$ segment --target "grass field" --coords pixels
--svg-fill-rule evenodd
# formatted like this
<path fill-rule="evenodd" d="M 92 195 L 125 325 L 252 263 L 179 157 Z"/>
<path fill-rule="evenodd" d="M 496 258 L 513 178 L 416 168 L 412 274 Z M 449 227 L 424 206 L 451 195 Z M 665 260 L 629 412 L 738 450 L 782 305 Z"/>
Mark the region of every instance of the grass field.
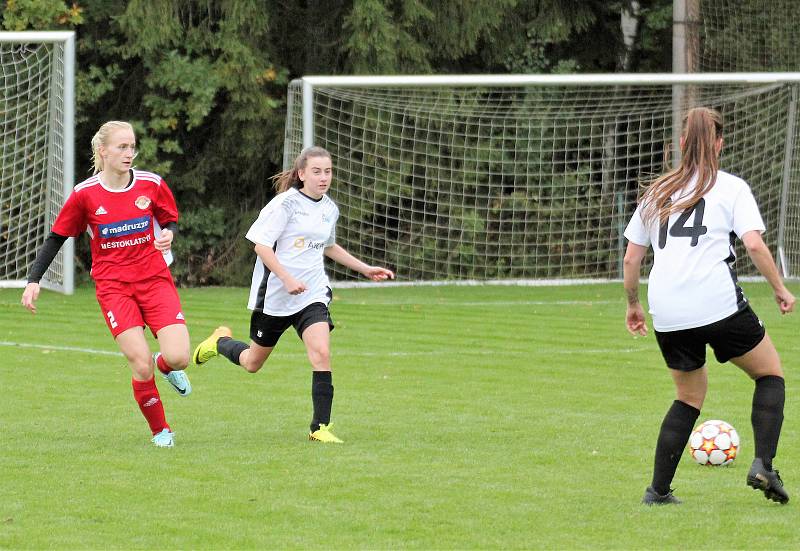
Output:
<path fill-rule="evenodd" d="M 306 442 L 310 410 L 310 372 L 300 341 L 289 331 L 264 369 L 253 376 L 219 358 L 189 372 L 195 393 L 183 399 L 159 380 L 168 418 L 177 435 L 174 449 L 156 449 L 132 396 L 129 371 L 106 330 L 91 289 L 80 289 L 71 298 L 43 292 L 36 317 L 19 306 L 19 290 L 0 290 L 0 465 L 0 548 L 101 548 L 105 549 L 224 548 L 439 548 L 735 548 L 799 548 L 797 504 L 800 500 L 800 405 L 795 374 L 800 360 L 797 315 L 780 318 L 766 284 L 743 284 L 781 353 L 787 374 L 787 415 L 777 463 L 793 500 L 787 507 L 774 504 L 744 485 L 753 449 L 749 417 L 753 384 L 731 364 L 719 366 L 710 354 L 710 391 L 701 419 L 723 418 L 742 434 L 742 456 L 729 468 L 703 468 L 685 455 L 673 484 L 683 506 L 649 509 L 638 503 L 651 476 L 652 452 L 660 422 L 674 395 L 653 336 L 635 339 L 625 332 L 621 284 L 568 287 L 441 287 L 337 290 L 332 310 L 337 327 L 332 336 L 335 398 L 333 418 L 342 447 Z M 209 288 L 180 291 L 194 344 L 221 322 L 231 325 L 237 337 L 247 336 L 246 290 Z"/>

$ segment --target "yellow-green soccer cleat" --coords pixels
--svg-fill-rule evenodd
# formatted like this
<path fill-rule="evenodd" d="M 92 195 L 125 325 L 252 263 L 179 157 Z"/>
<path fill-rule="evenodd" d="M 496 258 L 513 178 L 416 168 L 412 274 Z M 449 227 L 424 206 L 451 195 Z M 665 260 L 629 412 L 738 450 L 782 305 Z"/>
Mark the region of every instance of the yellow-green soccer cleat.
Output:
<path fill-rule="evenodd" d="M 214 331 L 209 337 L 204 340 L 195 348 L 193 356 L 193 363 L 198 366 L 203 364 L 212 358 L 218 355 L 217 346 L 217 341 L 222 337 L 232 337 L 232 332 L 230 328 L 224 326 L 220 326 L 214 330 Z"/>
<path fill-rule="evenodd" d="M 338 443 L 340 444 L 344 442 L 335 436 L 330 430 L 332 428 L 332 424 L 327 425 L 321 424 L 319 430 L 312 432 L 310 432 L 308 437 L 310 441 L 317 441 L 325 443 Z"/>

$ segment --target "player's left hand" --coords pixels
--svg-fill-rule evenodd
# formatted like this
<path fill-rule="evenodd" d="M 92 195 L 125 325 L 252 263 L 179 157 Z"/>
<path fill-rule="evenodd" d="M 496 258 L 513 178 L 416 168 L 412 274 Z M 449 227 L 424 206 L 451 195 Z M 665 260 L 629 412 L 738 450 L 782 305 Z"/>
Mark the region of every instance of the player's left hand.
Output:
<path fill-rule="evenodd" d="M 162 229 L 161 236 L 155 239 L 154 244 L 156 249 L 162 252 L 170 250 L 172 241 L 174 236 L 172 231 L 168 229 Z"/>
<path fill-rule="evenodd" d="M 784 288 L 776 292 L 775 293 L 775 299 L 782 314 L 791 313 L 794 309 L 796 299 L 790 291 L 784 287 Z"/>
<path fill-rule="evenodd" d="M 381 267 L 373 266 L 369 266 L 362 274 L 374 281 L 381 281 L 389 279 L 394 279 L 395 275 L 392 271 Z"/>

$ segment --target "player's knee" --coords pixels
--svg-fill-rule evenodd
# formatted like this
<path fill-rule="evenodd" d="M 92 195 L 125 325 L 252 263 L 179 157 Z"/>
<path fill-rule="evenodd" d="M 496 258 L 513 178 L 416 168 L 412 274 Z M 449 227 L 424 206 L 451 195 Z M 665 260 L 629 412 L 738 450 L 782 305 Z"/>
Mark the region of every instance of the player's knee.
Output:
<path fill-rule="evenodd" d="M 264 362 L 258 362 L 256 363 L 248 363 L 242 364 L 242 367 L 249 373 L 255 373 L 259 371 L 263 366 Z"/>
<path fill-rule="evenodd" d="M 314 367 L 325 367 L 329 366 L 330 362 L 330 351 L 329 347 L 320 347 L 308 350 L 308 355 L 311 362 Z"/>
<path fill-rule="evenodd" d="M 263 367 L 270 355 L 272 348 L 259 348 L 256 352 L 251 348 L 247 348 L 239 357 L 239 364 L 249 373 L 256 373 Z"/>
<path fill-rule="evenodd" d="M 185 369 L 189 364 L 190 360 L 190 356 L 188 351 L 184 352 L 186 353 L 173 354 L 168 357 L 165 356 L 165 360 L 166 362 L 172 370 L 181 370 Z"/>
<path fill-rule="evenodd" d="M 698 410 L 702 410 L 703 405 L 706 393 L 702 391 L 696 390 L 698 391 L 690 391 L 678 392 L 677 399 L 697 409 Z"/>
<path fill-rule="evenodd" d="M 129 364 L 133 373 L 138 380 L 148 380 L 153 373 L 153 366 L 149 357 L 141 356 L 143 357 L 129 358 Z"/>
<path fill-rule="evenodd" d="M 773 362 L 775 363 L 766 364 L 757 368 L 748 371 L 748 376 L 754 381 L 766 376 L 784 377 L 784 373 L 781 366 L 780 362 Z"/>

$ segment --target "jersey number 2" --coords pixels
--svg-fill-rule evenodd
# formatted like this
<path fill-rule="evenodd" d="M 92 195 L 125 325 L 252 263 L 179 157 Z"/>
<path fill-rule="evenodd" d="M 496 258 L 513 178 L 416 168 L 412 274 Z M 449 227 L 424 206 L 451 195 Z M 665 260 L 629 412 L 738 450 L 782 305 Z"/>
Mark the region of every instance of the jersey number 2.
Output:
<path fill-rule="evenodd" d="M 708 232 L 708 228 L 702 224 L 704 214 L 705 204 L 704 198 L 702 198 L 691 208 L 686 210 L 680 215 L 672 226 L 668 228 L 668 221 L 660 225 L 659 234 L 659 248 L 662 249 L 666 246 L 668 231 L 670 236 L 677 237 L 690 237 L 691 241 L 690 245 L 693 247 L 697 246 L 700 237 Z M 686 227 L 686 223 L 692 215 L 694 214 L 693 224 Z"/>

